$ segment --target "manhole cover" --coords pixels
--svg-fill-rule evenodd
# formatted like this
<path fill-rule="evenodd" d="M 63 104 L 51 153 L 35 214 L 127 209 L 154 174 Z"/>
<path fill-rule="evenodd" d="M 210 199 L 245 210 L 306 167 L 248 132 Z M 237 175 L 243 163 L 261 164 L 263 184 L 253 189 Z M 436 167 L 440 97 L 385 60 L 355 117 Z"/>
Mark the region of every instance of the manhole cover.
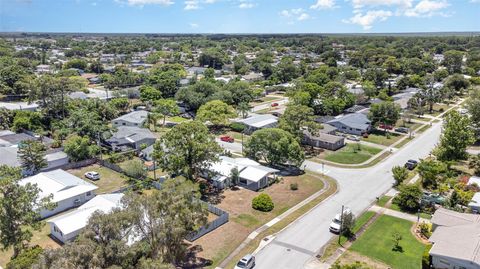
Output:
<path fill-rule="evenodd" d="M 287 251 L 291 251 L 291 249 L 289 248 L 287 248 Z"/>

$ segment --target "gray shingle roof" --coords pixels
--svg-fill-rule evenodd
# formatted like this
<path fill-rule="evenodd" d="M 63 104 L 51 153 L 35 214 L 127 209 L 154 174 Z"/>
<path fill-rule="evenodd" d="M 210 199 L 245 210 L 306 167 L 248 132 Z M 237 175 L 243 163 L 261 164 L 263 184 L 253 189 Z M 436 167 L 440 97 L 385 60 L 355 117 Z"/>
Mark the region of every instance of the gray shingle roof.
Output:
<path fill-rule="evenodd" d="M 370 121 L 365 114 L 361 113 L 352 113 L 354 114 L 349 114 L 339 118 L 332 120 L 331 120 L 326 123 L 335 123 L 339 122 L 347 126 L 352 128 L 364 130 L 369 128 L 371 122 Z"/>
<path fill-rule="evenodd" d="M 146 120 L 148 115 L 148 111 L 140 110 L 138 111 L 134 111 L 127 114 L 121 116 L 113 120 L 114 121 L 118 121 L 120 120 L 132 123 L 143 124 Z"/>

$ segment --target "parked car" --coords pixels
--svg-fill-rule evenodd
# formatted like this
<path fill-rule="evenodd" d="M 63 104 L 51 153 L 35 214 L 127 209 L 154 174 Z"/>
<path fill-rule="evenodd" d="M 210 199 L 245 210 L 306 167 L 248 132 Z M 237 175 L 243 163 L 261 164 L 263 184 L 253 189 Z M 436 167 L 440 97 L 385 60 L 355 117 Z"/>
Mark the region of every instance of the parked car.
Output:
<path fill-rule="evenodd" d="M 379 129 L 383 129 L 392 130 L 393 128 L 393 126 L 384 124 L 379 124 L 378 127 Z"/>
<path fill-rule="evenodd" d="M 93 171 L 89 171 L 84 174 L 85 177 L 91 180 L 99 180 L 100 178 L 100 174 L 97 172 Z"/>
<path fill-rule="evenodd" d="M 422 197 L 421 202 L 424 204 L 434 204 L 443 205 L 446 201 L 445 197 L 444 197 L 437 193 L 424 192 Z"/>
<path fill-rule="evenodd" d="M 253 255 L 249 254 L 247 254 L 236 264 L 235 269 L 250 269 L 254 267 L 255 265 L 255 258 Z"/>
<path fill-rule="evenodd" d="M 409 133 L 409 128 L 403 127 L 399 127 L 395 129 L 396 132 L 405 133 Z"/>
<path fill-rule="evenodd" d="M 346 137 L 348 140 L 355 141 L 360 141 L 360 139 L 356 136 L 352 135 L 350 135 Z"/>
<path fill-rule="evenodd" d="M 330 232 L 337 234 L 339 234 L 341 230 L 341 220 L 342 214 L 340 213 L 338 214 L 336 214 L 334 218 L 333 218 L 329 228 Z M 345 208 L 343 212 L 343 214 L 347 214 L 351 212 L 349 208 Z"/>
<path fill-rule="evenodd" d="M 410 170 L 416 169 L 414 168 L 418 165 L 418 161 L 414 160 L 409 160 L 405 163 L 404 167 Z"/>
<path fill-rule="evenodd" d="M 226 135 L 227 136 L 222 136 L 221 135 L 220 140 L 224 142 L 232 143 L 234 142 L 234 138 L 230 136 Z"/>
<path fill-rule="evenodd" d="M 279 106 L 279 104 L 275 102 L 276 103 L 271 103 L 271 107 L 275 107 Z"/>

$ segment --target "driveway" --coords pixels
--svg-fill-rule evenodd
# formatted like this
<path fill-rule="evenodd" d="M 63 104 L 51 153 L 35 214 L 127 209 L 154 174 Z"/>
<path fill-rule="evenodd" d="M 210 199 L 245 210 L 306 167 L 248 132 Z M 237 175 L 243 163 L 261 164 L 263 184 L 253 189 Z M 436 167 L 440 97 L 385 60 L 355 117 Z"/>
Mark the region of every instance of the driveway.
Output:
<path fill-rule="evenodd" d="M 339 192 L 320 204 L 311 211 L 280 232 L 268 245 L 256 254 L 256 268 L 263 269 L 290 269 L 303 268 L 333 236 L 328 229 L 330 223 L 333 216 L 341 211 L 341 206 L 344 205 L 351 208 L 352 212 L 358 216 L 362 212 L 368 208 L 375 199 L 390 189 L 394 181 L 391 174 L 391 168 L 396 165 L 402 165 L 409 159 L 417 159 L 426 157 L 437 144 L 441 131 L 441 123 L 437 123 L 422 134 L 399 150 L 393 153 L 390 157 L 371 168 L 359 169 L 352 169 L 338 168 L 326 165 L 322 171 L 322 165 L 314 162 L 305 161 L 306 169 L 316 172 L 324 172 L 338 181 Z"/>
<path fill-rule="evenodd" d="M 237 153 L 241 154 L 242 152 L 242 144 L 238 142 L 235 142 L 231 143 L 222 141 L 218 138 L 215 138 L 216 142 L 224 149 L 229 151 L 232 153 Z"/>

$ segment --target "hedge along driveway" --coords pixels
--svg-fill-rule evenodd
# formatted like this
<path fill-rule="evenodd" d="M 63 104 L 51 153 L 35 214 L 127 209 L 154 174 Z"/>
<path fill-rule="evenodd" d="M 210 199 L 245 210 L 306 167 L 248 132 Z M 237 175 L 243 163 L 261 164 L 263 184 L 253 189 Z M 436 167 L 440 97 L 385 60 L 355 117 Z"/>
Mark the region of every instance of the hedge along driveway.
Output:
<path fill-rule="evenodd" d="M 413 223 L 409 221 L 385 215 L 382 215 L 369 227 L 363 235 L 354 242 L 349 250 L 351 250 L 374 259 L 382 261 L 390 265 L 394 268 L 402 269 L 407 268 L 421 268 L 421 264 L 422 256 L 426 246 L 417 240 L 411 232 L 411 230 Z M 392 238 L 392 234 L 396 232 L 400 234 L 403 237 L 399 244 L 402 248 L 402 251 L 394 251 L 393 248 L 394 244 Z"/>

